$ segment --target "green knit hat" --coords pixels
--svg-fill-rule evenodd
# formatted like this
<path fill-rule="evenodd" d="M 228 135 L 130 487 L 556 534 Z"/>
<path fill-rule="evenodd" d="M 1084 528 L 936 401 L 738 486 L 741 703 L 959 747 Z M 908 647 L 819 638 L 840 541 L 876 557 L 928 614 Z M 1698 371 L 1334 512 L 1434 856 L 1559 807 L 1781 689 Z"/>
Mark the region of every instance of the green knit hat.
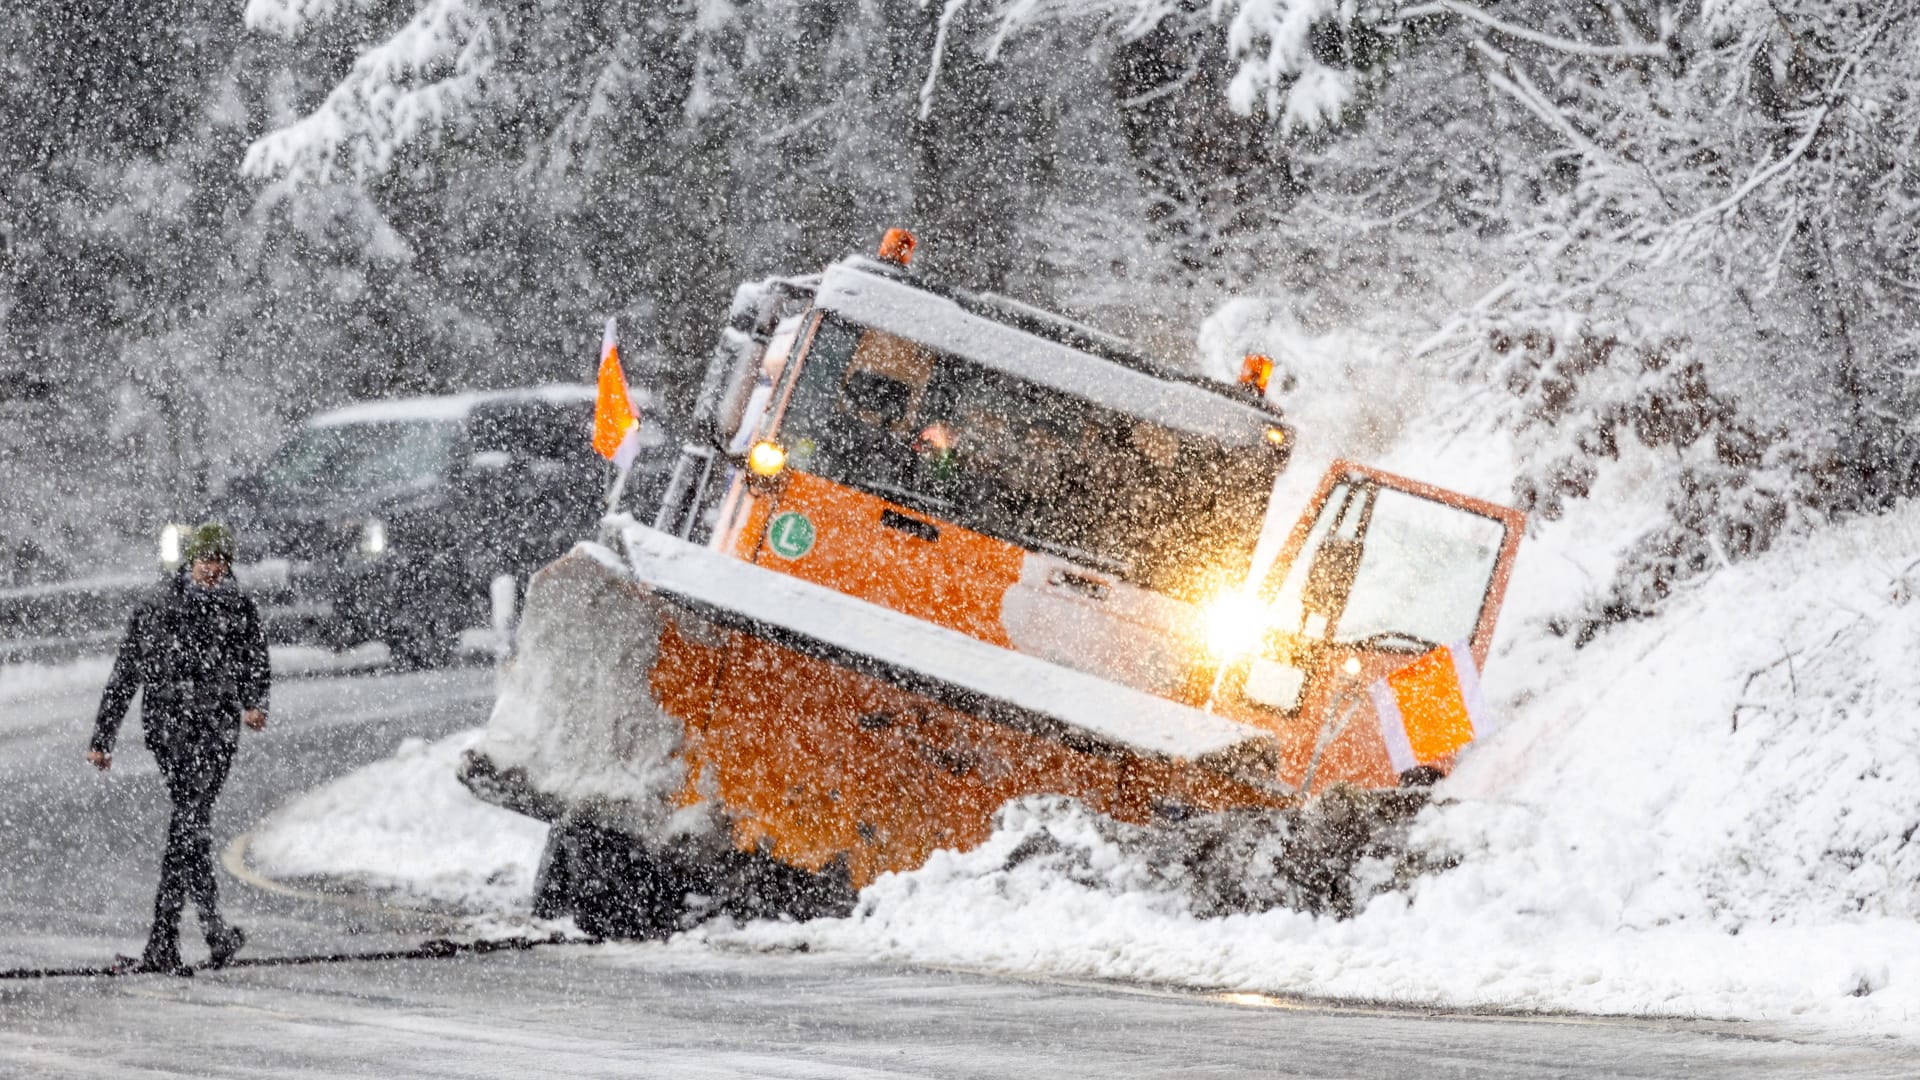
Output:
<path fill-rule="evenodd" d="M 234 532 L 225 524 L 210 522 L 198 526 L 189 533 L 182 548 L 183 561 L 190 563 L 203 558 L 218 558 L 230 564 L 234 561 L 237 546 Z"/>

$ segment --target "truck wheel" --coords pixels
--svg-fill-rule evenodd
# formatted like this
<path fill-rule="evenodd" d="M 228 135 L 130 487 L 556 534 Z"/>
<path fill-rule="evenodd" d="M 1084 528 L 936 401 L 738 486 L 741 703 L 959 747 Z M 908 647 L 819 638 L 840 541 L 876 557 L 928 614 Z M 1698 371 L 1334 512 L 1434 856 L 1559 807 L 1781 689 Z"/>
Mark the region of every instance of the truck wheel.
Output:
<path fill-rule="evenodd" d="M 650 850 L 630 836 L 582 823 L 552 825 L 536 878 L 533 915 L 544 919 L 571 915 L 582 931 L 601 938 L 657 939 L 666 937 L 679 928 L 687 890 L 676 859 Z"/>
<path fill-rule="evenodd" d="M 627 835 L 582 823 L 566 823 L 551 827 L 534 885 L 533 914 L 542 919 L 572 915 L 580 930 L 600 938 L 660 939 L 701 920 L 723 913 L 742 920 L 783 916 L 798 919 L 845 916 L 856 899 L 843 864 L 816 874 L 784 865 L 766 856 L 741 852 L 649 847 Z"/>
<path fill-rule="evenodd" d="M 572 884 L 567 850 L 561 839 L 563 827 L 557 824 L 550 826 L 536 872 L 531 910 L 533 918 L 550 920 L 560 918 L 573 913 Z"/>

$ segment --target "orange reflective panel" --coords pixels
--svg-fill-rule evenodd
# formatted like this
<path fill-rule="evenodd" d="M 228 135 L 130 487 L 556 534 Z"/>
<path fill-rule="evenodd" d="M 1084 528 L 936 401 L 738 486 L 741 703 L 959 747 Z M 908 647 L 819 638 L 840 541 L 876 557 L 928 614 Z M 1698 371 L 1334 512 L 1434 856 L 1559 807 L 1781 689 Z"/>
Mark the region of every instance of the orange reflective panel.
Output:
<path fill-rule="evenodd" d="M 1416 763 L 1434 761 L 1461 748 L 1474 738 L 1474 726 L 1455 670 L 1454 659 L 1449 650 L 1442 648 L 1428 653 L 1389 677 L 1386 684 L 1396 704 L 1409 748 Z"/>
<path fill-rule="evenodd" d="M 895 503 L 806 473 L 793 472 L 773 507 L 755 506 L 749 526 L 758 542 L 753 559 L 759 565 L 1006 647 L 1010 644 L 1000 618 L 1004 594 L 1018 582 L 1025 554 L 1022 549 Z"/>

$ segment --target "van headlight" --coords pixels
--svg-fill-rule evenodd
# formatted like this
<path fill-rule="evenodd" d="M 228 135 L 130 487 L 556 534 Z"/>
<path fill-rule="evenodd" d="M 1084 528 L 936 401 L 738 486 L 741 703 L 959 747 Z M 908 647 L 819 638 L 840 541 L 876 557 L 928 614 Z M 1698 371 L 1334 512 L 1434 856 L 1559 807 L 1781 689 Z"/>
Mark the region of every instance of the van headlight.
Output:
<path fill-rule="evenodd" d="M 158 541 L 160 563 L 169 568 L 179 565 L 182 555 L 182 543 L 186 527 L 176 523 L 169 523 L 164 525 L 160 531 Z"/>
<path fill-rule="evenodd" d="M 363 526 L 359 543 L 359 552 L 369 558 L 379 558 L 387 553 L 389 542 L 386 524 L 381 519 L 371 518 Z"/>

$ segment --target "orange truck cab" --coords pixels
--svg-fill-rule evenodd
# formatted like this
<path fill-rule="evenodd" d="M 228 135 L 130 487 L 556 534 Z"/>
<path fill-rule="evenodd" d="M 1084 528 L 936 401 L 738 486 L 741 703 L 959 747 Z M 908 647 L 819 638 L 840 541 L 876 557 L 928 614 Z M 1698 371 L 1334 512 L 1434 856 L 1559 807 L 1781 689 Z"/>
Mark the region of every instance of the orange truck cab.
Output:
<path fill-rule="evenodd" d="M 711 544 L 742 559 L 1018 651 L 1191 704 L 1203 704 L 1209 688 L 1205 654 L 1168 645 L 1190 640 L 1206 602 L 1244 579 L 1276 477 L 1288 461 L 1291 438 L 1279 412 L 1253 393 L 1169 370 L 1114 343 L 1097 343 L 1065 321 L 1003 306 L 930 291 L 876 263 L 851 259 L 827 270 L 786 356 L 771 358 L 778 375 L 764 410 L 751 418 L 747 457 L 717 515 Z"/>
<path fill-rule="evenodd" d="M 1249 575 L 1293 433 L 1261 391 L 1269 365 L 1250 363 L 1251 386 L 1185 375 L 1089 328 L 1008 300 L 930 286 L 896 260 L 847 258 L 817 276 L 744 290 L 704 383 L 696 428 L 653 526 L 613 522 L 606 548 L 579 549 L 534 579 L 520 652 L 486 739 L 462 767 L 467 784 L 490 799 L 557 822 L 548 863 L 604 864 L 610 849 L 657 880 L 668 862 L 665 817 L 581 775 L 625 754 L 627 773 L 670 776 L 669 810 L 712 813 L 733 854 L 857 889 L 882 873 L 917 868 L 934 850 L 982 843 L 998 807 L 1025 794 L 1064 793 L 1123 821 L 1289 802 L 1336 781 L 1388 787 L 1400 782 L 1367 688 L 1446 644 L 1483 665 L 1524 521 L 1519 513 L 1355 464 L 1336 463 L 1265 574 Z M 625 643 L 566 629 L 585 610 L 621 612 Z M 557 686 L 591 688 L 597 699 L 557 706 L 539 696 Z"/>

